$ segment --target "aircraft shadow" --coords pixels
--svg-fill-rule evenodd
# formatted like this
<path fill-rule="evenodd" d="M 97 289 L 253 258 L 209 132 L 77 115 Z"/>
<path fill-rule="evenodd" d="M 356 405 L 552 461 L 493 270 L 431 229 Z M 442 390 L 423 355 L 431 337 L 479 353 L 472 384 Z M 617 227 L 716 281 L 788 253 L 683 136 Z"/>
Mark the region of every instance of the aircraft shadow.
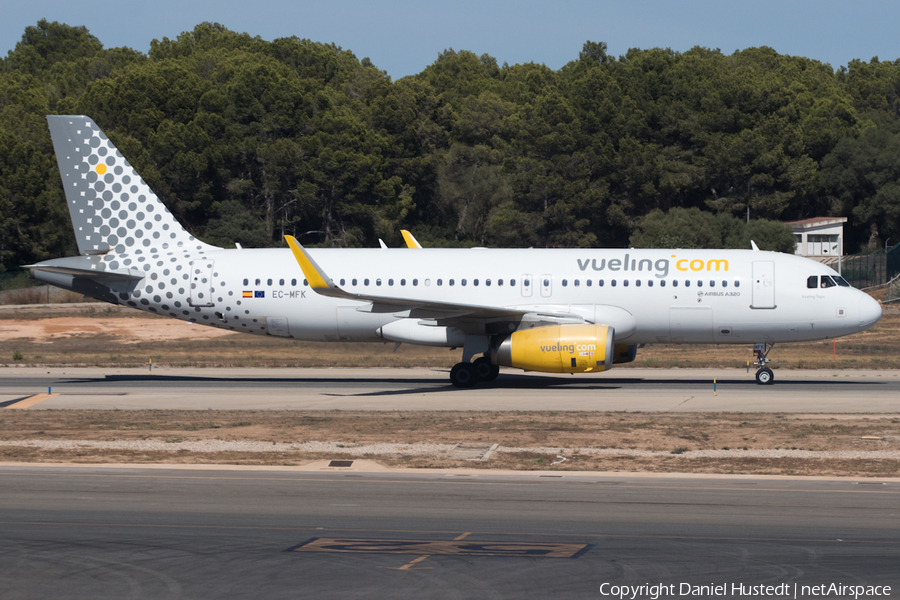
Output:
<path fill-rule="evenodd" d="M 452 386 L 449 381 L 418 377 L 400 378 L 360 378 L 350 380 L 338 377 L 244 377 L 172 375 L 147 373 L 130 375 L 109 375 L 93 378 L 74 378 L 56 383 L 95 386 L 105 383 L 152 382 L 164 388 L 168 384 L 193 384 L 206 385 L 213 389 L 239 385 L 258 385 L 261 389 L 273 386 L 310 384 L 322 386 L 334 385 L 335 390 L 322 395 L 334 397 L 375 397 L 441 393 L 450 392 L 462 394 L 474 391 L 509 390 L 559 390 L 572 389 L 598 391 L 616 390 L 631 387 L 656 390 L 663 387 L 674 390 L 711 386 L 712 381 L 708 379 L 649 379 L 641 377 L 619 377 L 598 379 L 587 376 L 566 378 L 547 376 L 502 373 L 494 382 L 465 389 Z M 831 380 L 817 381 L 778 380 L 773 387 L 795 388 L 805 386 L 821 387 L 825 389 L 837 389 L 847 386 L 880 386 L 885 382 L 870 382 Z M 717 379 L 717 385 L 720 389 L 730 386 L 759 388 L 761 393 L 765 391 L 766 386 L 759 386 L 753 377 L 729 379 Z M 358 391 L 347 388 L 349 383 L 351 387 L 364 387 L 371 386 L 369 391 Z"/>

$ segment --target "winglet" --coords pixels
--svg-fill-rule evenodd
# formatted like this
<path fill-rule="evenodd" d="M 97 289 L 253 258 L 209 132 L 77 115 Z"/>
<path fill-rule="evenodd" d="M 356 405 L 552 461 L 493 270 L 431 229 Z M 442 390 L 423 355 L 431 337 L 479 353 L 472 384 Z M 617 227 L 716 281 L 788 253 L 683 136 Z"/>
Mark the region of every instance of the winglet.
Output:
<path fill-rule="evenodd" d="M 330 290 L 334 289 L 332 281 L 316 263 L 308 253 L 297 241 L 293 236 L 285 235 L 285 239 L 293 253 L 311 287 L 317 291 Z"/>
<path fill-rule="evenodd" d="M 421 249 L 422 247 L 420 243 L 416 239 L 408 230 L 401 230 L 401 233 L 406 243 L 408 248 L 415 249 Z"/>
<path fill-rule="evenodd" d="M 751 246 L 753 251 L 761 251 L 755 242 L 756 241 L 751 240 Z"/>

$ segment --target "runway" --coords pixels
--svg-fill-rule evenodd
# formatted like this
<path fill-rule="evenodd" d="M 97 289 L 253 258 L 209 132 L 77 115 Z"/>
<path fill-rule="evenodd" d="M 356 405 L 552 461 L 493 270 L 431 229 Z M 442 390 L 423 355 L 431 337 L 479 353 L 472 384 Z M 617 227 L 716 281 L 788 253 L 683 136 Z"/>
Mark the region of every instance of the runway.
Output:
<path fill-rule="evenodd" d="M 485 475 L 462 477 L 431 473 L 419 475 L 226 469 L 198 470 L 0 466 L 0 598 L 154 598 L 455 598 L 460 597 L 599 598 L 602 584 L 827 584 L 900 585 L 900 483 L 821 479 L 709 478 L 600 475 L 554 477 Z M 549 546 L 569 550 L 568 558 L 547 556 Z"/>
<path fill-rule="evenodd" d="M 742 412 L 839 413 L 900 413 L 900 371 L 776 371 L 776 384 L 760 387 L 744 370 L 618 369 L 609 373 L 580 376 L 533 374 L 505 370 L 493 384 L 460 390 L 449 385 L 446 371 L 434 369 L 158 369 L 73 369 L 7 368 L 0 372 L 0 406 L 16 404 L 30 398 L 30 409 L 197 409 L 390 410 L 502 410 Z M 52 390 L 53 395 L 34 397 Z"/>

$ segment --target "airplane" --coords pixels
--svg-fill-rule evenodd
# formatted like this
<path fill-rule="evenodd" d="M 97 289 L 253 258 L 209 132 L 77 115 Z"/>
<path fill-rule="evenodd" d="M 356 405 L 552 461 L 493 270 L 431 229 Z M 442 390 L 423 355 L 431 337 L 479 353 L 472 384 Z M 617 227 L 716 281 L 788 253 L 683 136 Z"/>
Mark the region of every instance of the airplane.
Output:
<path fill-rule="evenodd" d="M 228 249 L 205 244 L 186 231 L 91 118 L 84 116 L 47 116 L 80 255 L 26 265 L 34 279 L 107 302 L 231 331 L 311 341 L 388 342 L 462 348 L 462 359 L 449 371 L 452 385 L 463 388 L 495 380 L 501 366 L 548 373 L 598 373 L 634 360 L 639 346 L 656 343 L 697 344 L 753 344 L 757 383 L 770 385 L 775 379 L 767 356 L 775 344 L 827 339 L 870 329 L 883 315 L 878 301 L 851 286 L 832 268 L 800 256 L 753 250 L 637 249 L 425 249 L 409 234 L 406 249 L 306 249 L 291 236 L 285 236 L 289 248 Z"/>

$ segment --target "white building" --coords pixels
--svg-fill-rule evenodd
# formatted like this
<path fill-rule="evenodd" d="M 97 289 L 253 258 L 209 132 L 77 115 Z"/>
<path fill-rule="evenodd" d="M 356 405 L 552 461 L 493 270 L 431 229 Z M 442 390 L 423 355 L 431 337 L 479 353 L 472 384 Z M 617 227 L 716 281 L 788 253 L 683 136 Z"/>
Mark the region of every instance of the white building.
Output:
<path fill-rule="evenodd" d="M 796 247 L 795 254 L 819 260 L 829 258 L 838 257 L 843 254 L 843 225 L 848 219 L 844 217 L 818 217 L 786 223 L 793 229 L 796 240 Z"/>

